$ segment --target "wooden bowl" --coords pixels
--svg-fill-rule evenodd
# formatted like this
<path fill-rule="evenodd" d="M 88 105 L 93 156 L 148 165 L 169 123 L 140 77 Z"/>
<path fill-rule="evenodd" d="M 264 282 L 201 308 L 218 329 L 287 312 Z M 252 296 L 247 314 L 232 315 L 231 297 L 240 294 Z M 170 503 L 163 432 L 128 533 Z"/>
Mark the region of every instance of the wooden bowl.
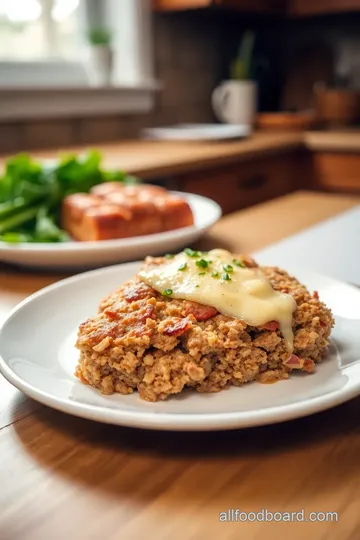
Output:
<path fill-rule="evenodd" d="M 333 89 L 321 87 L 320 88 L 316 88 L 314 93 L 316 108 L 320 121 L 324 124 L 336 126 L 347 126 L 356 122 L 360 117 L 360 94 L 359 92 L 342 89 Z"/>
<path fill-rule="evenodd" d="M 264 130 L 272 130 L 295 131 L 301 131 L 311 128 L 316 122 L 317 118 L 315 113 L 311 111 L 305 111 L 301 112 L 279 112 L 259 113 L 257 116 L 257 128 Z"/>

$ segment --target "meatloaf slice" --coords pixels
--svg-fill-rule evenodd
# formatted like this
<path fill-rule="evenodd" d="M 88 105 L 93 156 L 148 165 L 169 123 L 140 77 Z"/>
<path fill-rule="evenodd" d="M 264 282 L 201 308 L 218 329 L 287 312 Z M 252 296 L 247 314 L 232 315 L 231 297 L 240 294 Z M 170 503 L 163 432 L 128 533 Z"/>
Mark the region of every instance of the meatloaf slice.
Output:
<path fill-rule="evenodd" d="M 263 271 L 269 279 L 274 289 L 292 294 L 296 301 L 297 307 L 293 316 L 294 350 L 290 356 L 275 320 L 261 327 L 251 327 L 241 320 L 219 314 L 214 308 L 163 296 L 136 278 L 125 284 L 101 302 L 98 313 L 80 325 L 76 346 L 80 351 L 80 358 L 75 373 L 83 382 L 96 388 L 105 394 L 119 393 L 128 395 L 137 389 L 142 399 L 150 401 L 164 400 L 172 394 L 177 394 L 187 387 L 203 392 L 217 392 L 232 385 L 239 386 L 250 381 L 271 382 L 288 378 L 293 369 L 311 373 L 325 353 L 331 329 L 334 323 L 331 311 L 319 300 L 317 292 L 311 293 L 295 279 L 279 268 L 262 267 Z"/>
<path fill-rule="evenodd" d="M 84 193 L 77 193 L 65 197 L 62 207 L 62 225 L 70 234 L 73 238 L 79 241 L 95 241 L 134 237 L 164 232 L 194 225 L 194 217 L 190 206 L 185 199 L 171 193 L 164 188 L 147 185 L 125 186 L 119 182 L 109 182 L 93 187 L 90 194 Z"/>

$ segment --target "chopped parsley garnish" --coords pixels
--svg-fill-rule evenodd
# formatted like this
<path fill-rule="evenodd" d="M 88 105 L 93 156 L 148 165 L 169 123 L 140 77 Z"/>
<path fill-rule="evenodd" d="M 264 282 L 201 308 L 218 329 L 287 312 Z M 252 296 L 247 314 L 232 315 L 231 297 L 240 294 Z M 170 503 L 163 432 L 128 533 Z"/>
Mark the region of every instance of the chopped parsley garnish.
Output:
<path fill-rule="evenodd" d="M 201 259 L 195 262 L 196 266 L 197 266 L 204 269 L 208 267 L 209 263 L 205 259 Z"/>
<path fill-rule="evenodd" d="M 173 254 L 169 254 L 169 253 L 165 255 L 165 258 L 168 259 L 172 259 L 176 256 Z"/>
<path fill-rule="evenodd" d="M 185 271 L 188 267 L 187 263 L 184 263 L 180 265 L 178 269 L 180 271 Z"/>
<path fill-rule="evenodd" d="M 214 270 L 211 274 L 211 277 L 216 278 L 220 277 L 219 276 L 219 272 L 215 271 Z"/>
<path fill-rule="evenodd" d="M 224 264 L 223 267 L 224 271 L 228 273 L 232 273 L 233 272 L 233 268 L 232 266 L 228 264 Z"/>
<path fill-rule="evenodd" d="M 231 279 L 231 278 L 228 273 L 225 273 L 221 275 L 222 280 L 226 281 L 230 281 Z"/>
<path fill-rule="evenodd" d="M 198 273 L 198 275 L 202 276 L 206 275 L 206 272 L 202 272 Z"/>
<path fill-rule="evenodd" d="M 169 288 L 170 289 L 165 289 L 162 293 L 163 296 L 171 296 L 173 294 L 173 290 Z"/>
<path fill-rule="evenodd" d="M 190 257 L 197 258 L 195 257 L 200 257 L 200 252 L 194 250 L 190 248 L 185 248 L 184 250 L 185 254 L 189 256 Z"/>
<path fill-rule="evenodd" d="M 233 259 L 233 263 L 237 266 L 243 268 L 245 268 L 246 267 L 244 263 L 241 260 L 237 259 Z"/>

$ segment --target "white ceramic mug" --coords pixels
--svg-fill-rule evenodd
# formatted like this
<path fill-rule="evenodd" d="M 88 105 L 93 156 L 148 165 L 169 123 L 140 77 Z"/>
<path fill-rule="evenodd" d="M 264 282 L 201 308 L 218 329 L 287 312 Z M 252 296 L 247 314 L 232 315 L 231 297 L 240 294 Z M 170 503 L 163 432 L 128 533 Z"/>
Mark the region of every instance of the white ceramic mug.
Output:
<path fill-rule="evenodd" d="M 213 91 L 212 98 L 212 102 L 214 113 L 220 121 L 230 124 L 235 124 L 254 125 L 255 121 L 257 106 L 257 84 L 253 81 L 241 81 L 229 80 L 222 83 Z"/>

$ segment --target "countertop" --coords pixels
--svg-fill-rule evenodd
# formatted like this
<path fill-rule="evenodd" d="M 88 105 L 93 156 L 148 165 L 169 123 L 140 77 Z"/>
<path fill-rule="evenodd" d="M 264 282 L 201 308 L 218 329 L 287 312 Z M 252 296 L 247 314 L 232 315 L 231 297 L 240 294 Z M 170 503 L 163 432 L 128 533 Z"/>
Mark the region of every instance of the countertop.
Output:
<path fill-rule="evenodd" d="M 146 540 L 236 539 L 243 537 L 249 540 L 283 538 L 321 540 L 327 538 L 334 540 L 357 539 L 360 528 L 358 501 L 360 433 L 358 427 L 360 398 L 320 414 L 282 424 L 238 431 L 213 433 L 179 433 L 153 432 L 104 425 L 63 414 L 34 402 L 13 387 L 0 375 L 0 508 L 0 537 L 10 539 L 44 540 L 66 538 L 80 540 L 97 539 L 128 540 L 142 538 Z M 298 192 L 233 214 L 223 219 L 204 237 L 202 244 L 213 247 L 223 244 L 236 252 L 251 252 L 358 204 L 360 198 L 318 193 Z M 4 317 L 15 304 L 42 287 L 58 280 L 61 276 L 13 271 L 8 268 L 0 271 L 0 318 Z M 236 508 L 248 512 L 257 512 L 263 509 L 273 512 L 338 512 L 338 522 L 268 523 L 221 523 L 218 514 Z"/>
<path fill-rule="evenodd" d="M 263 156 L 288 152 L 294 150 L 304 148 L 314 151 L 325 151 L 360 152 L 360 130 L 348 130 L 324 132 L 319 131 L 307 132 L 256 132 L 247 139 L 219 142 L 174 142 L 135 140 L 125 140 L 117 142 L 104 144 L 95 144 L 90 146 L 98 149 L 104 154 L 104 164 L 111 168 L 120 168 L 130 173 L 138 175 L 145 179 L 163 177 L 216 167 L 222 166 Z M 61 148 L 56 152 L 52 150 L 30 152 L 34 157 L 42 159 L 53 158 L 57 153 L 82 152 L 87 147 L 81 146 L 66 148 Z M 3 155 L 0 159 L 0 168 L 7 157 Z"/>
<path fill-rule="evenodd" d="M 312 131 L 304 132 L 302 136 L 303 138 L 303 144 L 305 148 L 314 151 L 322 151 L 352 153 L 356 152 L 360 153 L 360 129 L 354 129 L 348 129 L 340 131 Z"/>
<path fill-rule="evenodd" d="M 301 146 L 301 135 L 294 133 L 280 133 L 272 134 L 259 132 L 246 139 L 228 141 L 224 142 L 180 142 L 133 140 L 127 140 L 111 143 L 90 145 L 90 147 L 99 149 L 104 157 L 104 164 L 110 168 L 120 168 L 130 173 L 139 175 L 143 178 L 148 178 L 178 174 L 231 163 L 247 159 L 255 156 L 287 151 Z M 31 154 L 36 158 L 44 159 L 53 158 L 55 154 L 54 150 L 46 151 L 32 151 Z M 58 153 L 81 152 L 87 147 L 81 146 L 59 149 Z"/>

